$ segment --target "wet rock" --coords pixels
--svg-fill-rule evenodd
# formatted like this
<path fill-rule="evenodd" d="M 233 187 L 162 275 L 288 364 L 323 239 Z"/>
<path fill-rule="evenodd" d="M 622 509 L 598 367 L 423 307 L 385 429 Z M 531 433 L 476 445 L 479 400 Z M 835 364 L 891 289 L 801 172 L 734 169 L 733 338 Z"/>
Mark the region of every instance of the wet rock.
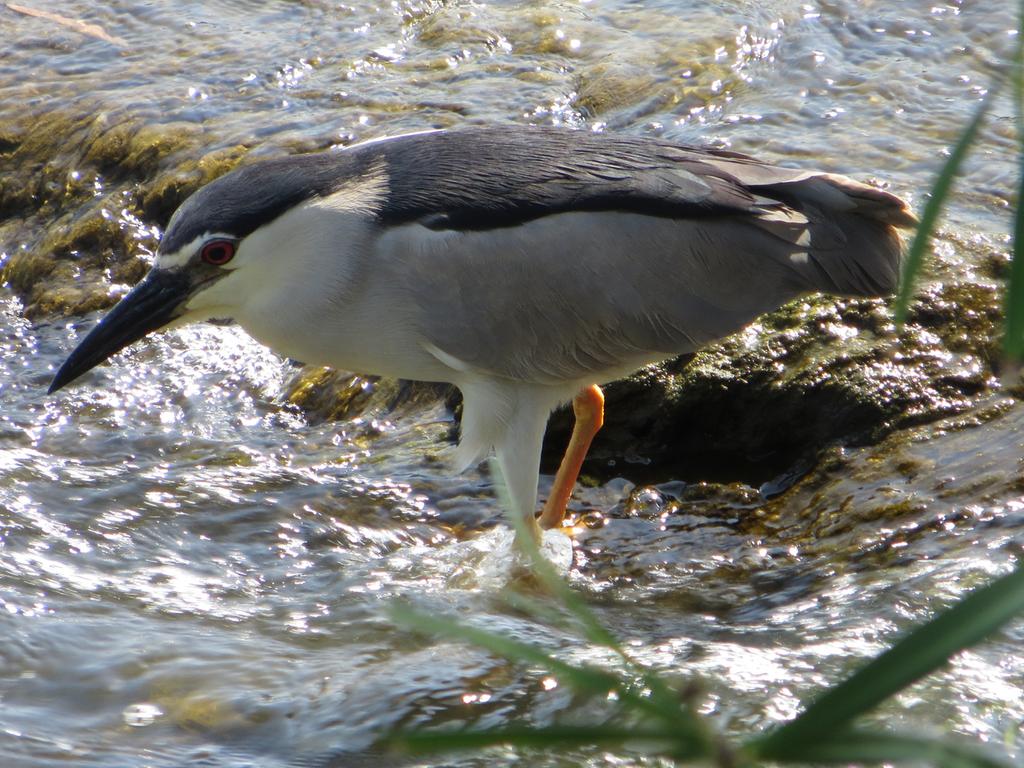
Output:
<path fill-rule="evenodd" d="M 812 599 L 820 610 L 827 606 L 826 583 L 842 583 L 845 589 L 865 590 L 874 581 L 891 589 L 893 568 L 909 580 L 934 567 L 945 576 L 937 583 L 955 585 L 960 580 L 956 561 L 971 569 L 983 560 L 989 569 L 1019 560 L 1022 540 L 1020 456 L 1024 405 L 1014 398 L 990 394 L 975 401 L 966 412 L 892 433 L 875 445 L 853 448 L 835 446 L 822 453 L 817 464 L 784 493 L 769 499 L 743 483 L 694 483 L 679 492 L 668 492 L 667 485 L 641 485 L 620 494 L 621 502 L 611 508 L 600 496 L 601 488 L 581 488 L 569 507 L 576 524 L 577 563 L 580 573 L 647 591 L 646 599 L 673 606 L 686 605 L 732 620 L 763 625 L 769 617 Z M 986 578 L 975 573 L 967 576 L 973 583 Z"/>
<path fill-rule="evenodd" d="M 118 195 L 106 195 L 80 207 L 78 211 L 55 215 L 51 223 L 34 243 L 18 248 L 0 265 L 0 281 L 13 289 L 24 302 L 26 317 L 35 318 L 56 314 L 63 315 L 78 314 L 108 307 L 145 274 L 149 264 L 135 255 L 140 251 L 149 252 L 156 247 L 155 231 L 147 227 L 126 209 L 117 207 L 122 201 Z"/>
<path fill-rule="evenodd" d="M 453 385 L 391 379 L 384 377 L 362 375 L 315 366 L 304 366 L 285 385 L 282 397 L 290 403 L 298 406 L 313 423 L 353 418 L 373 413 L 394 415 L 444 401 L 453 411 L 458 408 L 461 399 Z"/>
<path fill-rule="evenodd" d="M 28 114 L 0 125 L 0 281 L 16 291 L 29 317 L 78 314 L 110 306 L 144 274 L 148 263 L 144 259 L 156 249 L 159 231 L 175 208 L 192 191 L 237 164 L 246 152 L 244 148 L 222 148 L 208 154 L 202 154 L 203 128 L 191 123 L 154 124 L 102 110 L 90 111 L 84 103 L 78 112 L 67 108 L 39 114 Z"/>
<path fill-rule="evenodd" d="M 158 172 L 168 158 L 184 150 L 194 151 L 198 145 L 202 132 L 201 127 L 189 123 L 167 124 L 149 124 L 133 119 L 112 122 L 102 113 L 90 126 L 89 134 L 84 143 L 83 164 L 112 179 L 131 177 L 142 180 L 150 178 Z"/>
<path fill-rule="evenodd" d="M 906 330 L 897 336 L 885 302 L 813 299 L 787 306 L 744 331 L 694 355 L 651 367 L 606 388 L 606 425 L 595 441 L 583 471 L 602 478 L 622 473 L 637 481 L 675 477 L 683 479 L 740 480 L 758 485 L 798 465 L 812 466 L 818 453 L 836 442 L 857 445 L 876 441 L 894 430 L 961 412 L 995 384 L 996 339 L 1001 320 L 997 287 L 974 284 L 934 285 L 915 306 Z M 571 428 L 571 413 L 564 409 L 552 416 L 545 453 L 547 466 L 554 465 Z"/>
<path fill-rule="evenodd" d="M 249 151 L 245 146 L 235 146 L 217 150 L 204 154 L 197 160 L 188 160 L 178 163 L 171 169 L 159 175 L 140 190 L 139 201 L 141 216 L 150 221 L 166 223 L 178 206 L 194 192 L 211 181 L 236 167 Z"/>

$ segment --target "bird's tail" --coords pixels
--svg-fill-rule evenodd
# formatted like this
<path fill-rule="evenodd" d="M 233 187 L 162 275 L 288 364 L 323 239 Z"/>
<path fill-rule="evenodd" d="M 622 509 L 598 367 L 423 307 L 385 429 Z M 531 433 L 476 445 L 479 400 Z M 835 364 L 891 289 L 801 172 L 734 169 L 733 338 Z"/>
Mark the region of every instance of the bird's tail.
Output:
<path fill-rule="evenodd" d="M 882 296 L 894 293 L 899 283 L 902 247 L 898 229 L 916 226 L 917 219 L 903 200 L 892 194 L 841 175 L 766 165 L 740 155 L 721 153 L 710 162 L 734 177 L 759 199 L 763 212 L 754 223 L 760 228 L 790 243 L 794 253 L 807 252 L 807 259 L 791 258 L 807 289 L 843 295 Z"/>

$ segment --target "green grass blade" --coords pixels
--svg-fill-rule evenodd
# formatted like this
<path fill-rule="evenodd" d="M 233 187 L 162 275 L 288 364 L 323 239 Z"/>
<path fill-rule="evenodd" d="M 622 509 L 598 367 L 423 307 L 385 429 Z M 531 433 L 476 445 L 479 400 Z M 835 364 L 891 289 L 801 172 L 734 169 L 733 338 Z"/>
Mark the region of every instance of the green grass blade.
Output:
<path fill-rule="evenodd" d="M 921 215 L 917 230 L 904 260 L 899 291 L 894 308 L 895 322 L 901 327 L 906 320 L 915 282 L 941 210 L 961 165 L 969 150 L 1003 80 L 994 78 L 968 125 L 961 134 L 949 157 L 942 168 L 932 188 L 930 196 Z"/>
<path fill-rule="evenodd" d="M 1011 270 L 1005 305 L 1006 325 L 1004 341 L 1004 353 L 1008 361 L 1018 364 L 1024 357 L 1024 205 L 1019 203 L 1015 214 Z M 1018 190 L 1018 201 L 1024 201 L 1024 164 L 1022 164 L 1020 184 Z"/>
<path fill-rule="evenodd" d="M 435 636 L 468 642 L 510 660 L 536 665 L 547 669 L 563 683 L 584 694 L 604 696 L 613 691 L 621 704 L 636 713 L 661 722 L 676 730 L 678 738 L 702 742 L 703 732 L 694 733 L 685 722 L 680 723 L 680 709 L 676 700 L 672 709 L 666 709 L 660 701 L 638 694 L 632 690 L 631 682 L 616 675 L 593 667 L 569 664 L 549 655 L 538 647 L 491 632 L 461 623 L 449 617 L 426 614 L 396 603 L 390 610 L 393 620 L 418 632 Z"/>
<path fill-rule="evenodd" d="M 459 622 L 450 617 L 423 613 L 401 604 L 394 604 L 389 611 L 393 620 L 420 633 L 468 642 L 505 658 L 544 667 L 580 692 L 595 694 L 605 694 L 620 687 L 621 681 L 613 674 L 594 668 L 573 665 L 559 660 L 535 646 Z"/>
<path fill-rule="evenodd" d="M 475 750 L 498 745 L 560 750 L 581 747 L 600 747 L 609 748 L 640 744 L 660 753 L 673 752 L 679 748 L 678 738 L 666 730 L 625 729 L 602 724 L 595 726 L 566 726 L 505 728 L 489 730 L 441 731 L 395 734 L 387 740 L 396 747 L 413 752 L 429 752 L 459 750 Z M 695 758 L 699 753 L 690 752 Z"/>
<path fill-rule="evenodd" d="M 832 734 L 818 742 L 800 745 L 791 749 L 771 750 L 758 750 L 758 756 L 765 760 L 825 764 L 839 764 L 864 763 L 868 764 L 899 763 L 939 766 L 947 768 L 1010 768 L 1010 761 L 966 741 L 942 737 L 906 735 L 858 730 L 852 730 Z"/>
<path fill-rule="evenodd" d="M 848 727 L 850 721 L 941 666 L 953 655 L 985 638 L 1024 609 L 1024 568 L 1020 568 L 977 590 L 926 624 L 913 631 L 842 683 L 827 690 L 798 717 L 757 742 L 768 751 L 784 750 L 829 739 L 832 734 Z"/>
<path fill-rule="evenodd" d="M 707 727 L 685 702 L 681 701 L 665 682 L 632 659 L 612 633 L 606 629 L 580 597 L 555 570 L 553 566 L 542 556 L 537 545 L 527 529 L 525 521 L 514 517 L 512 522 L 519 540 L 531 559 L 536 576 L 550 593 L 559 599 L 568 612 L 576 619 L 585 638 L 596 644 L 610 649 L 618 655 L 634 674 L 642 679 L 650 694 L 650 699 L 643 699 L 646 706 L 655 708 L 663 719 L 671 718 L 678 729 L 692 739 L 710 743 Z M 496 492 L 505 509 L 510 509 L 510 504 L 503 483 L 497 482 Z M 492 459 L 490 465 L 492 478 L 501 478 L 501 473 L 496 461 Z"/>
<path fill-rule="evenodd" d="M 502 606 L 529 616 L 548 625 L 566 629 L 573 628 L 577 626 L 566 613 L 565 609 L 558 604 L 536 598 L 521 591 L 517 590 L 507 592 L 499 596 L 499 601 Z"/>
<path fill-rule="evenodd" d="M 1024 2 L 1022 4 L 1018 41 L 1013 69 L 1013 84 L 1016 124 L 1019 144 L 1018 153 L 1018 170 L 1019 176 L 1017 202 L 1014 218 L 1012 259 L 1010 276 L 1005 305 L 1006 324 L 1004 342 L 1004 354 L 1009 361 L 1019 363 L 1024 357 L 1024 108 L 1021 103 L 1024 98 Z"/>

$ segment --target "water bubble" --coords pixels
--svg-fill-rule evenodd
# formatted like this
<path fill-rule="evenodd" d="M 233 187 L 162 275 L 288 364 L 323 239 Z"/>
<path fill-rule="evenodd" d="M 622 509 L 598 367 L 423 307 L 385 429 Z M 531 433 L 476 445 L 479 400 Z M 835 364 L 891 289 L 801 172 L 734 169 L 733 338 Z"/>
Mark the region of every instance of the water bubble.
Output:
<path fill-rule="evenodd" d="M 122 715 L 124 721 L 128 726 L 135 727 L 145 727 L 153 724 L 156 720 L 164 714 L 162 710 L 155 704 L 142 702 L 130 705 L 123 710 Z"/>

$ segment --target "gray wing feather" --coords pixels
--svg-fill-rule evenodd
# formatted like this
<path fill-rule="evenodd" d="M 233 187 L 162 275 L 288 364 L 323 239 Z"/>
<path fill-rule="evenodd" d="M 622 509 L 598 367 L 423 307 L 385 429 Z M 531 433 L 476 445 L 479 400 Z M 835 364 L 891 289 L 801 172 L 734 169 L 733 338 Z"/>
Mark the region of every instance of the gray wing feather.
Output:
<path fill-rule="evenodd" d="M 460 233 L 430 231 L 418 226 L 397 228 L 382 239 L 379 261 L 395 265 L 392 279 L 398 282 L 424 341 L 475 370 L 511 379 L 547 383 L 592 377 L 604 381 L 656 359 L 692 350 L 740 328 L 761 313 L 808 289 L 805 278 L 787 263 L 794 246 L 774 237 L 767 245 L 760 230 L 745 222 L 674 220 L 627 213 L 569 213 L 539 219 L 514 230 Z"/>
<path fill-rule="evenodd" d="M 552 213 L 587 210 L 622 210 L 667 217 L 761 212 L 767 206 L 815 204 L 830 211 L 859 213 L 896 226 L 911 226 L 915 220 L 901 200 L 890 194 L 839 175 L 774 166 L 735 152 L 682 145 L 651 137 L 611 134 L 538 127 L 506 126 L 418 134 L 357 146 L 335 155 L 349 166 L 368 167 L 382 161 L 386 164 L 391 191 L 379 214 L 383 223 L 400 224 L 415 220 L 434 229 L 485 229 L 514 225 Z"/>
<path fill-rule="evenodd" d="M 410 304 L 424 344 L 483 372 L 522 381 L 607 380 L 653 360 L 690 351 L 741 328 L 756 317 L 803 293 L 814 291 L 871 296 L 892 292 L 899 276 L 900 242 L 894 228 L 915 221 L 903 202 L 894 196 L 842 176 L 768 165 L 735 153 L 683 147 L 652 139 L 544 129 L 493 129 L 431 134 L 376 145 L 374 151 L 387 162 L 391 194 L 377 215 L 385 225 L 373 269 L 386 272 Z"/>

